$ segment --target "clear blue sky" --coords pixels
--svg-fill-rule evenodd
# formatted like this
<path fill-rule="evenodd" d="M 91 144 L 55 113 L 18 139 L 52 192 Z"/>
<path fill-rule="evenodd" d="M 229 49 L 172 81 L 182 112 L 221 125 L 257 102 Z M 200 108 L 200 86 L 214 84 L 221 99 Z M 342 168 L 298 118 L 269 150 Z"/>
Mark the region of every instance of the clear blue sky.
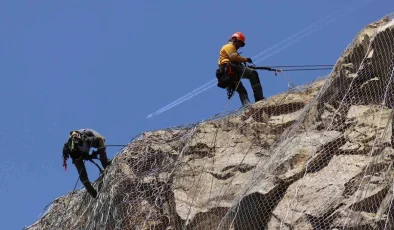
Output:
<path fill-rule="evenodd" d="M 62 145 L 71 129 L 93 128 L 105 136 L 108 144 L 127 144 L 131 138 L 142 132 L 206 119 L 223 110 L 227 101 L 226 92 L 220 88 L 214 87 L 169 110 L 149 119 L 146 116 L 215 78 L 219 50 L 233 32 L 242 31 L 246 36 L 246 46 L 241 50 L 243 55 L 252 57 L 294 34 L 316 21 L 344 7 L 344 1 L 351 5 L 363 1 L 359 0 L 347 1 L 340 0 L 324 1 L 213 1 L 209 0 L 189 1 L 13 1 L 3 0 L 0 4 L 0 102 L 1 106 L 0 141 L 1 148 L 0 169 L 0 212 L 2 229 L 19 229 L 36 221 L 43 208 L 54 199 L 72 190 L 78 174 L 70 160 L 68 171 L 63 170 L 61 156 Z M 338 20 L 328 24 L 293 45 L 258 63 L 260 65 L 284 65 L 333 64 L 353 38 L 365 25 L 382 17 L 393 9 L 393 0 L 375 0 L 343 15 Z M 276 76 L 271 72 L 259 72 L 266 97 L 287 90 L 287 82 L 283 75 Z M 289 72 L 288 76 L 296 84 L 302 84 L 329 73 L 329 71 L 311 72 Z M 90 179 L 95 180 L 98 174 L 96 167 L 88 162 L 87 166 Z M 238 108 L 240 103 L 236 94 L 231 103 L 229 110 Z M 119 148 L 108 148 L 108 154 L 111 159 Z M 249 82 L 245 81 L 251 100 L 253 99 Z"/>

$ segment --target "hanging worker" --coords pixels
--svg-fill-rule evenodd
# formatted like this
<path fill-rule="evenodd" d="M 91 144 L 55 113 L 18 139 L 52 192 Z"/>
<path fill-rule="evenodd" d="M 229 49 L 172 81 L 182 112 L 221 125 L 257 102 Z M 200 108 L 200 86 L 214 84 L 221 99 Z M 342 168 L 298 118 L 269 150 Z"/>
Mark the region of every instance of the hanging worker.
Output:
<path fill-rule="evenodd" d="M 240 32 L 235 32 L 231 37 L 225 45 L 221 48 L 219 57 L 218 62 L 219 69 L 217 69 L 216 75 L 218 79 L 218 87 L 225 88 L 233 91 L 234 89 L 238 92 L 240 100 L 243 106 L 250 104 L 250 101 L 246 90 L 241 81 L 241 78 L 249 79 L 254 95 L 255 102 L 265 99 L 263 95 L 263 91 L 257 71 L 251 69 L 246 66 L 242 65 L 242 63 L 252 63 L 251 58 L 247 58 L 242 56 L 238 53 L 238 49 L 245 46 L 245 36 Z"/>
<path fill-rule="evenodd" d="M 100 157 L 99 159 L 104 169 L 110 165 L 111 161 L 107 157 L 106 151 L 105 138 L 100 134 L 96 131 L 92 129 L 81 129 L 77 130 L 71 131 L 68 139 L 64 144 L 63 149 L 63 160 L 65 169 L 67 169 L 67 165 L 66 160 L 70 157 L 78 172 L 80 180 L 85 187 L 88 193 L 93 197 L 97 197 L 97 192 L 90 183 L 83 160 L 91 160 L 95 158 L 99 155 Z M 97 149 L 97 151 L 92 150 L 92 154 L 89 154 L 90 150 L 92 147 Z"/>

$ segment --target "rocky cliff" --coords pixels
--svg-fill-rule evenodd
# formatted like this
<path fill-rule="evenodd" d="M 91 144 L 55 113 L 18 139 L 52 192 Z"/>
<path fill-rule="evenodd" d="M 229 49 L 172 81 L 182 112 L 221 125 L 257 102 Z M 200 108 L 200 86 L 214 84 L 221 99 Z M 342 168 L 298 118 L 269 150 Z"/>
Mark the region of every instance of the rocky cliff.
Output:
<path fill-rule="evenodd" d="M 393 165 L 394 153 L 392 137 L 394 94 L 394 22 L 389 15 L 383 19 L 366 26 L 354 39 L 340 57 L 330 75 L 304 86 L 296 87 L 233 113 L 190 125 L 143 133 L 129 143 L 114 159 L 113 163 L 93 185 L 101 191 L 96 199 L 90 197 L 84 189 L 69 193 L 55 200 L 41 218 L 27 229 L 266 229 L 393 229 L 393 186 L 394 172 Z"/>

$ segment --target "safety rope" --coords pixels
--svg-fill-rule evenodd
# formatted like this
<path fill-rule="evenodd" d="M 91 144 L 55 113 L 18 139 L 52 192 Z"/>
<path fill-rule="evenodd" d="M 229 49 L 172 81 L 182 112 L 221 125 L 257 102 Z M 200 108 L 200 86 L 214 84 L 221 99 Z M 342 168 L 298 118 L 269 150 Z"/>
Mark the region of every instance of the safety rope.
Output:
<path fill-rule="evenodd" d="M 252 69 L 259 70 L 275 71 L 275 75 L 276 74 L 279 72 L 299 71 L 303 71 L 320 70 L 325 70 L 332 69 L 332 67 L 318 68 L 298 68 L 282 69 L 278 69 L 276 68 L 279 67 L 301 67 L 316 66 L 320 66 L 318 65 L 311 65 L 295 66 L 255 66 L 254 64 L 252 65 L 247 66 Z M 273 67 L 277 67 L 275 68 Z"/>
<path fill-rule="evenodd" d="M 101 175 L 102 173 L 103 175 L 103 169 L 94 161 L 92 160 L 95 159 L 99 159 L 96 157 L 92 159 L 92 158 L 87 159 L 91 162 L 99 169 Z"/>
<path fill-rule="evenodd" d="M 99 169 L 101 175 L 102 173 L 103 175 L 103 171 L 105 171 L 94 161 L 92 160 L 95 159 L 100 159 L 96 157 L 98 156 L 97 155 L 88 159 L 86 160 L 88 160 L 92 163 Z M 106 147 L 124 147 L 128 145 L 124 145 L 108 144 L 110 145 L 106 145 Z"/>
<path fill-rule="evenodd" d="M 317 70 L 330 70 L 333 68 L 307 68 L 303 69 L 280 69 L 280 72 L 297 71 L 302 71 Z"/>
<path fill-rule="evenodd" d="M 106 145 L 106 147 L 124 147 L 128 145 L 126 145 Z"/>
<path fill-rule="evenodd" d="M 280 72 L 300 71 L 304 71 L 321 70 L 331 70 L 334 65 L 302 65 L 282 66 L 255 66 L 252 62 L 252 65 L 246 66 L 252 69 L 259 70 L 261 70 L 274 71 L 276 76 Z M 318 68 L 298 68 L 282 69 L 277 68 L 279 67 L 283 67 L 287 68 L 292 67 L 316 67 L 318 66 L 330 66 L 332 67 Z M 291 81 L 287 74 L 284 74 L 284 75 L 288 82 L 288 88 L 291 89 L 295 87 L 295 86 Z"/>
<path fill-rule="evenodd" d="M 316 67 L 321 66 L 319 67 L 326 66 L 332 67 L 335 65 L 292 65 L 288 66 L 270 66 L 268 67 L 275 68 L 282 68 L 297 67 Z"/>
<path fill-rule="evenodd" d="M 284 72 L 284 75 L 288 82 L 288 88 L 291 89 L 295 88 L 296 87 L 291 81 L 288 75 Z"/>

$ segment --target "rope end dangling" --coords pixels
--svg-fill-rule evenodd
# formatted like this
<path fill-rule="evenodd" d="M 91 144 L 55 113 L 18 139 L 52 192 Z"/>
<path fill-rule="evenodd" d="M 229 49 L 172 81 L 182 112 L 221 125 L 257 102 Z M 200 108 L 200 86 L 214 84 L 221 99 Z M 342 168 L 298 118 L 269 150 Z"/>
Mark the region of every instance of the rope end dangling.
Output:
<path fill-rule="evenodd" d="M 66 159 L 63 159 L 63 166 L 65 170 L 66 172 L 67 170 L 67 164 Z"/>

